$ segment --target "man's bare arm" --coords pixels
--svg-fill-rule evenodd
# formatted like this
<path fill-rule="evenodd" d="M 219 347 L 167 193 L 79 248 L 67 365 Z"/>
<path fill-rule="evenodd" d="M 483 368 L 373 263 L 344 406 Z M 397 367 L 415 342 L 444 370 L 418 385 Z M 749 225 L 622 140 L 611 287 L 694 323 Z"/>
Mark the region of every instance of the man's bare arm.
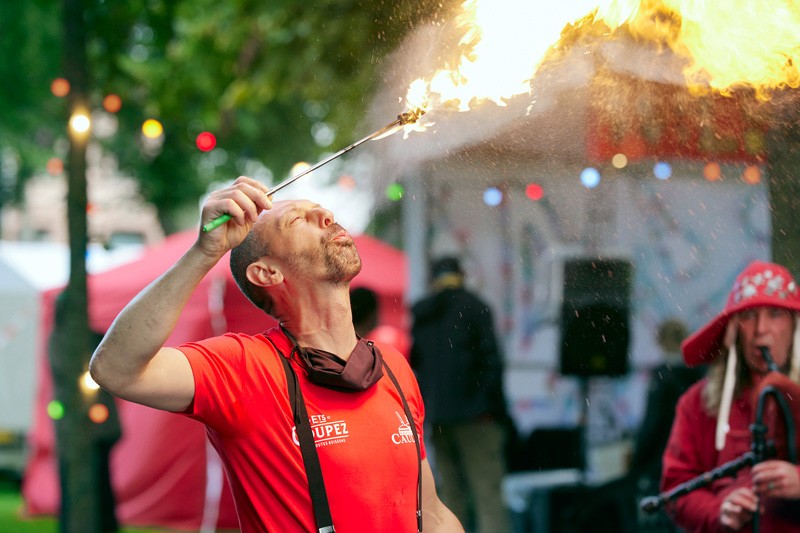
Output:
<path fill-rule="evenodd" d="M 92 375 L 96 382 L 111 393 L 124 399 L 163 410 L 178 411 L 186 408 L 193 399 L 194 391 L 194 380 L 188 361 L 177 349 L 161 348 L 173 330 L 187 301 L 206 273 L 215 265 L 216 261 L 209 258 L 194 245 L 174 266 L 140 293 L 127 305 L 116 319 L 94 353 L 90 365 Z"/>
<path fill-rule="evenodd" d="M 422 463 L 422 498 L 423 520 L 423 531 L 426 533 L 463 533 L 464 529 L 456 516 L 442 503 L 437 494 L 433 474 L 429 463 L 426 458 Z"/>
<path fill-rule="evenodd" d="M 201 225 L 224 213 L 232 214 L 232 220 L 223 226 L 207 233 L 200 233 L 197 241 L 175 265 L 135 297 L 117 317 L 96 350 L 90 362 L 90 370 L 93 378 L 99 385 L 113 394 L 127 400 L 164 410 L 179 411 L 189 406 L 194 396 L 194 381 L 189 362 L 181 352 L 173 348 L 164 347 L 190 297 L 200 282 L 226 252 L 241 242 L 256 220 L 260 211 L 271 206 L 265 186 L 249 178 L 239 178 L 230 188 L 211 194 L 203 209 Z"/>

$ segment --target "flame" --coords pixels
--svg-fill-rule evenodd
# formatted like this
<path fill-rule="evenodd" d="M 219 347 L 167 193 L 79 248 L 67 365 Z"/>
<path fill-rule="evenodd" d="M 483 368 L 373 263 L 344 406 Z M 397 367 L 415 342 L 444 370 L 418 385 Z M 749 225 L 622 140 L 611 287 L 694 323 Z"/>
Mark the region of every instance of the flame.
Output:
<path fill-rule="evenodd" d="M 420 78 L 411 83 L 406 98 L 408 105 L 422 107 L 445 105 L 455 106 L 462 111 L 469 110 L 473 100 L 489 100 L 505 106 L 505 100 L 530 90 L 530 80 L 538 69 L 548 50 L 559 40 L 562 29 L 570 22 L 579 19 L 592 11 L 592 2 L 588 0 L 549 3 L 545 6 L 537 6 L 536 2 L 521 0 L 465 0 L 455 22 L 462 35 L 458 45 L 463 51 L 455 67 L 439 70 L 428 80 Z"/>
<path fill-rule="evenodd" d="M 742 86 L 750 87 L 763 94 L 772 89 L 800 86 L 800 73 L 798 69 L 800 58 L 800 5 L 790 0 L 761 0 L 713 1 L 665 0 L 665 5 L 681 17 L 680 31 L 670 47 L 690 61 L 684 73 L 689 83 L 706 81 L 711 88 L 723 92 Z"/>
<path fill-rule="evenodd" d="M 763 97 L 772 89 L 800 86 L 800 2 L 792 0 L 570 0 L 563 2 L 537 2 L 533 0 L 464 0 L 455 23 L 461 37 L 457 47 L 462 53 L 453 67 L 447 65 L 428 78 L 419 78 L 410 84 L 406 97 L 407 106 L 424 108 L 453 107 L 463 112 L 480 102 L 488 100 L 502 106 L 513 96 L 530 92 L 532 79 L 549 55 L 566 45 L 564 35 L 590 34 L 611 40 L 624 33 L 627 38 L 670 50 L 685 61 L 684 76 L 688 87 L 706 87 L 725 93 L 740 87 L 750 87 Z"/>

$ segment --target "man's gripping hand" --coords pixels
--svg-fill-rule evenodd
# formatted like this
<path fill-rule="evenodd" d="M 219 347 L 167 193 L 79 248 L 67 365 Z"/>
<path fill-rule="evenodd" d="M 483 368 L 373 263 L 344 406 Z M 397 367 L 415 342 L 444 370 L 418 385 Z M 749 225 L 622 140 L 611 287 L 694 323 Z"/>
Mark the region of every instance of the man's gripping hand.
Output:
<path fill-rule="evenodd" d="M 228 251 L 241 243 L 257 220 L 260 213 L 272 207 L 271 198 L 267 195 L 268 187 L 256 180 L 245 176 L 240 176 L 229 187 L 215 191 L 209 195 L 203 206 L 201 216 L 201 226 L 226 213 L 232 218 L 220 227 L 208 232 L 200 231 L 197 242 L 198 247 L 210 257 L 219 258 Z"/>

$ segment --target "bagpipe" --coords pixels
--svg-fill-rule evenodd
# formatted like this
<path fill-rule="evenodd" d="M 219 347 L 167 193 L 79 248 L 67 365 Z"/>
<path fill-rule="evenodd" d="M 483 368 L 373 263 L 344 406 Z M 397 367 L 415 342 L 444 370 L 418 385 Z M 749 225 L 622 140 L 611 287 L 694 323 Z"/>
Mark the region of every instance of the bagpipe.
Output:
<path fill-rule="evenodd" d="M 738 457 L 655 496 L 644 497 L 640 502 L 640 509 L 647 513 L 654 513 L 664 506 L 693 491 L 706 486 L 719 479 L 730 476 L 735 476 L 738 471 L 746 467 L 754 465 L 766 459 L 777 458 L 785 459 L 793 464 L 797 464 L 797 423 L 800 419 L 800 386 L 779 371 L 767 347 L 759 347 L 769 371 L 755 392 L 753 400 L 756 404 L 755 418 L 750 428 L 752 438 L 750 450 Z M 758 513 L 753 518 L 753 532 L 758 533 Z M 767 399 L 775 400 L 768 404 Z"/>

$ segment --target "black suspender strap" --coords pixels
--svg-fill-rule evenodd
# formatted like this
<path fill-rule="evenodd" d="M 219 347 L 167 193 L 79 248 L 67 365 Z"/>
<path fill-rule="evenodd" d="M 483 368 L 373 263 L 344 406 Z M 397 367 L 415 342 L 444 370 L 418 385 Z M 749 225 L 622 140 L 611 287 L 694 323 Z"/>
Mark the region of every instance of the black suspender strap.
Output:
<path fill-rule="evenodd" d="M 296 374 L 290 365 L 289 360 L 285 357 L 272 340 L 266 337 L 275 349 L 282 364 L 287 379 L 288 393 L 305 469 L 307 475 L 315 520 L 319 533 L 335 533 L 320 464 L 305 404 Z M 414 438 L 416 450 L 418 471 L 417 476 L 417 506 L 416 513 L 418 533 L 422 533 L 422 484 L 421 447 L 416 425 L 405 397 L 399 383 L 388 365 L 382 360 L 383 367 L 399 394 L 407 420 L 411 428 Z"/>
<path fill-rule="evenodd" d="M 291 369 L 289 361 L 279 353 L 279 357 L 281 361 L 286 375 L 290 402 L 292 406 L 295 425 L 300 445 L 302 457 L 308 480 L 315 520 L 319 533 L 331 533 L 335 532 L 318 456 L 313 436 L 311 431 L 309 418 L 295 372 Z"/>
<path fill-rule="evenodd" d="M 420 443 L 415 423 L 409 407 L 398 381 L 385 361 L 383 361 L 383 366 L 398 392 L 400 396 L 406 416 L 412 431 L 416 448 L 418 472 L 417 479 L 417 507 L 416 512 L 418 533 L 422 533 L 422 505 L 421 454 Z"/>

